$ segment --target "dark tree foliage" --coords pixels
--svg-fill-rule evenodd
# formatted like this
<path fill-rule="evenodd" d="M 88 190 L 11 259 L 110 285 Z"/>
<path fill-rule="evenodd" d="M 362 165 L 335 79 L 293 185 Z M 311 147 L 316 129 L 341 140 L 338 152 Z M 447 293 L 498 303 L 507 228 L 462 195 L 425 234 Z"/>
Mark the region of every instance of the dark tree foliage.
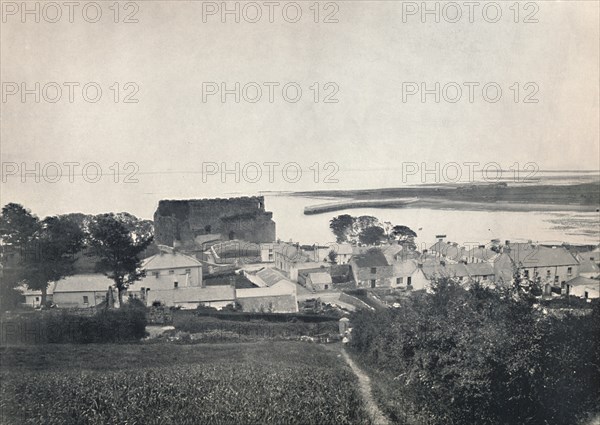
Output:
<path fill-rule="evenodd" d="M 41 221 L 19 204 L 7 204 L 2 210 L 0 218 L 0 234 L 5 244 L 2 249 L 9 251 L 15 257 L 15 261 L 6 270 L 7 278 L 11 279 L 13 286 L 18 283 L 24 281 L 30 289 L 42 291 L 42 305 L 46 305 L 46 295 L 49 282 L 59 280 L 74 273 L 73 265 L 75 260 L 75 254 L 83 248 L 84 232 L 78 224 L 65 216 L 50 216 Z"/>
<path fill-rule="evenodd" d="M 144 272 L 141 268 L 141 253 L 145 251 L 152 242 L 153 238 L 152 224 L 126 213 L 115 214 L 110 213 L 95 216 L 89 224 L 89 242 L 91 249 L 90 255 L 94 255 L 99 259 L 97 263 L 97 271 L 101 272 L 114 281 L 118 291 L 119 303 L 122 306 L 122 295 L 129 285 L 145 276 Z"/>
<path fill-rule="evenodd" d="M 409 410 L 418 423 L 445 424 L 574 424 L 587 412 L 594 411 L 599 404 L 600 372 L 600 353 L 599 348 L 600 316 L 597 304 L 591 315 L 571 316 L 561 319 L 546 315 L 534 306 L 531 297 L 513 288 L 498 290 L 473 285 L 468 291 L 451 280 L 444 279 L 435 283 L 431 294 L 417 293 L 402 301 L 400 308 L 381 312 L 358 312 L 352 319 L 353 327 L 351 348 L 376 378 L 385 381 L 384 406 L 393 419 L 402 420 Z"/>
<path fill-rule="evenodd" d="M 385 232 L 383 228 L 378 226 L 371 226 L 367 227 L 360 232 L 359 237 L 360 242 L 364 244 L 371 245 L 377 244 L 381 242 L 385 237 Z"/>
<path fill-rule="evenodd" d="M 335 236 L 338 243 L 346 242 L 349 234 L 352 230 L 353 225 L 354 221 L 353 217 L 347 214 L 343 214 L 333 218 L 330 221 L 330 228 Z"/>
<path fill-rule="evenodd" d="M 337 243 L 352 242 L 354 243 L 359 242 L 367 244 L 375 244 L 387 239 L 388 242 L 395 240 L 407 249 L 415 250 L 416 246 L 413 239 L 418 235 L 413 230 L 406 226 L 402 225 L 394 225 L 390 222 L 385 222 L 381 223 L 376 217 L 367 215 L 355 217 L 347 214 L 343 214 L 330 219 L 330 228 L 335 236 Z"/>

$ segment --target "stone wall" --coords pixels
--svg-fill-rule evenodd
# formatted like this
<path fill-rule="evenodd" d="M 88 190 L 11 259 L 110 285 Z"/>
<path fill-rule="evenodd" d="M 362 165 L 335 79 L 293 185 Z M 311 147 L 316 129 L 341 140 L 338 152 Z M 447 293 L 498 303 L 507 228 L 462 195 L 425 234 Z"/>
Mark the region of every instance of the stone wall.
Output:
<path fill-rule="evenodd" d="M 220 234 L 223 240 L 238 239 L 256 243 L 267 242 L 272 242 L 276 239 L 275 230 L 275 223 L 272 219 L 272 213 L 265 210 L 264 196 L 223 199 L 175 200 L 161 200 L 154 215 L 155 236 L 157 243 L 172 246 L 177 242 L 186 245 L 193 244 L 196 236 L 211 234 Z"/>

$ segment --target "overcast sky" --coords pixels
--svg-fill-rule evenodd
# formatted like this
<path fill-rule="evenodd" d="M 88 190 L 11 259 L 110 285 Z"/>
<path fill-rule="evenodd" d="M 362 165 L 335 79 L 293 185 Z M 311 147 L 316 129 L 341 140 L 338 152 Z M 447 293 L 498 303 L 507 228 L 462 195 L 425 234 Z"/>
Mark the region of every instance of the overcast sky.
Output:
<path fill-rule="evenodd" d="M 259 1 L 263 18 L 252 24 L 257 9 L 240 3 L 240 23 L 232 15 L 208 14 L 222 2 L 164 1 L 136 2 L 139 10 L 120 2 L 119 22 L 132 12 L 137 23 L 114 23 L 113 2 L 99 2 L 103 15 L 96 24 L 85 21 L 80 7 L 75 9 L 72 24 L 65 6 L 57 23 L 44 22 L 55 18 L 56 10 L 40 10 L 40 24 L 4 5 L 1 35 L 1 77 L 3 84 L 1 139 L 3 169 L 2 204 L 19 201 L 41 215 L 74 211 L 93 212 L 126 210 L 150 218 L 159 198 L 205 197 L 234 192 L 400 186 L 402 163 L 494 162 L 505 168 L 534 161 L 541 169 L 599 169 L 599 2 L 587 1 L 521 3 L 517 18 L 510 2 L 500 3 L 501 18 L 493 24 L 496 7 L 476 8 L 469 23 L 468 8 L 460 1 L 462 17 L 455 20 L 457 10 L 440 3 L 440 22 L 416 9 L 421 3 L 374 1 L 320 3 L 317 24 L 313 2 L 298 2 L 303 14 L 295 24 L 296 7 L 280 1 L 269 23 L 269 8 Z M 272 184 L 265 175 L 256 183 L 230 181 L 222 185 L 218 172 L 202 181 L 202 163 L 246 164 L 252 162 L 298 163 L 304 171 L 303 179 L 293 185 L 282 178 L 278 167 Z M 85 182 L 80 173 L 71 184 L 64 166 L 62 179 L 56 183 L 28 181 L 22 183 L 11 162 L 34 169 L 36 163 L 97 162 L 105 175 L 99 183 Z M 234 96 L 206 95 L 202 86 L 219 89 L 222 82 L 230 89 L 251 83 L 236 104 Z M 103 90 L 96 104 L 82 98 L 82 86 L 92 81 Z M 407 96 L 407 89 L 433 88 L 440 82 L 440 103 L 435 103 L 435 94 Z M 31 93 L 21 102 L 22 83 L 32 90 L 40 82 L 40 104 Z M 281 88 L 289 82 L 288 98 L 296 96 L 294 86 L 303 89 L 298 102 L 285 101 Z M 137 87 L 136 103 L 124 103 L 124 97 Z M 246 100 L 256 96 L 255 86 L 262 86 L 262 98 L 254 104 Z M 67 82 L 79 83 L 70 104 Z M 334 170 L 339 183 L 325 184 L 325 176 Z M 122 183 L 128 172 L 135 172 L 138 183 Z M 115 161 L 121 170 L 119 183 L 112 182 Z M 62 98 L 53 104 L 56 86 L 62 86 Z M 496 86 L 502 88 L 502 98 L 492 104 Z M 272 104 L 266 83 L 276 83 Z M 462 87 L 462 97 L 454 104 L 456 86 Z M 96 11 L 88 8 L 85 17 L 92 21 Z M 487 101 L 481 88 L 490 82 Z M 466 83 L 473 83 L 473 103 Z M 309 168 L 318 161 L 319 175 Z M 119 82 L 119 103 L 113 100 Z M 322 168 L 331 161 L 337 168 Z M 328 16 L 338 22 L 321 22 Z M 124 170 L 127 161 L 137 164 Z M 96 96 L 92 86 L 87 96 Z"/>

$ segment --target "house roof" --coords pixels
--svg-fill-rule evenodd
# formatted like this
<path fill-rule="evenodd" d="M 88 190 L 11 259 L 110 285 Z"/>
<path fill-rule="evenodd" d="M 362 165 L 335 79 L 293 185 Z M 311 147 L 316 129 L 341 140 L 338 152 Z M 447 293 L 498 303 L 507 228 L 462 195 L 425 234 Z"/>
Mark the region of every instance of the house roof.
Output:
<path fill-rule="evenodd" d="M 464 264 L 460 263 L 454 264 L 448 264 L 444 265 L 437 263 L 428 262 L 423 265 L 423 272 L 428 279 L 444 277 L 468 277 L 469 274 Z"/>
<path fill-rule="evenodd" d="M 142 268 L 148 270 L 170 269 L 179 268 L 186 268 L 201 267 L 202 264 L 196 259 L 176 251 L 161 249 L 161 252 L 143 260 L 142 264 Z"/>
<path fill-rule="evenodd" d="M 480 248 L 482 247 L 476 247 L 467 251 L 465 255 L 469 258 L 475 258 L 484 261 L 489 261 L 494 259 L 499 254 L 491 249 L 486 247 Z"/>
<path fill-rule="evenodd" d="M 393 265 L 394 275 L 401 276 L 409 276 L 413 274 L 418 267 L 418 264 L 416 260 L 411 259 L 409 260 L 397 261 L 392 264 Z"/>
<path fill-rule="evenodd" d="M 585 260 L 594 262 L 599 264 L 600 260 L 600 250 L 596 249 L 592 251 L 583 252 L 579 253 L 579 256 Z"/>
<path fill-rule="evenodd" d="M 296 295 L 296 285 L 290 282 L 285 281 L 281 281 L 270 287 L 261 288 L 257 288 L 237 289 L 236 294 L 237 298 L 247 298 L 264 297 L 273 296 L 292 295 Z"/>
<path fill-rule="evenodd" d="M 341 244 L 337 244 L 334 249 L 335 252 L 339 255 L 352 255 L 353 253 L 353 246 L 347 243 L 343 243 Z"/>
<path fill-rule="evenodd" d="M 308 275 L 310 279 L 313 284 L 331 284 L 332 282 L 331 276 L 329 273 L 321 272 L 313 272 Z"/>
<path fill-rule="evenodd" d="M 494 267 L 489 263 L 485 262 L 483 263 L 469 263 L 465 265 L 465 267 L 470 276 L 485 276 L 494 275 Z"/>
<path fill-rule="evenodd" d="M 551 248 L 539 245 L 518 243 L 520 244 L 508 244 L 510 250 L 507 252 L 511 259 L 516 265 L 528 268 L 535 267 L 549 267 L 554 266 L 577 265 L 578 261 L 564 246 Z"/>
<path fill-rule="evenodd" d="M 68 276 L 56 282 L 54 289 L 54 294 L 60 293 L 77 292 L 100 292 L 107 291 L 109 286 L 113 286 L 114 282 L 103 274 L 78 274 L 76 275 Z"/>
<path fill-rule="evenodd" d="M 186 287 L 175 289 L 173 291 L 174 302 L 204 302 L 227 301 L 235 301 L 235 288 L 230 285 L 222 285 L 220 286 L 194 287 Z"/>
<path fill-rule="evenodd" d="M 353 260 L 358 267 L 373 267 L 390 266 L 384 254 L 380 249 L 376 248 L 372 248 L 364 253 L 354 256 Z"/>
<path fill-rule="evenodd" d="M 581 258 L 581 256 L 578 257 L 580 264 L 579 273 L 600 273 L 600 267 L 593 261 L 585 258 L 589 258 L 590 257 Z"/>
<path fill-rule="evenodd" d="M 264 268 L 256 273 L 256 275 L 260 280 L 264 282 L 266 286 L 272 286 L 282 280 L 286 280 L 285 276 L 284 276 L 275 270 L 271 268 Z"/>
<path fill-rule="evenodd" d="M 430 251 L 435 252 L 447 257 L 457 260 L 461 258 L 465 251 L 465 248 L 457 245 L 458 244 L 443 241 L 439 241 L 432 245 L 429 249 Z"/>
<path fill-rule="evenodd" d="M 15 289 L 20 292 L 25 296 L 41 296 L 41 290 L 35 290 L 31 289 L 24 283 L 23 283 L 18 286 Z M 54 293 L 54 289 L 56 285 L 56 282 L 53 282 L 48 285 L 47 290 L 47 295 L 51 295 Z"/>
<path fill-rule="evenodd" d="M 598 288 L 599 285 L 600 287 L 600 282 L 599 280 L 587 278 L 582 276 L 578 276 L 566 282 L 566 284 L 574 287 L 577 286 L 588 286 Z"/>
<path fill-rule="evenodd" d="M 303 263 L 298 263 L 294 266 L 297 270 L 316 269 L 328 269 L 329 265 L 325 263 L 315 262 L 305 262 Z"/>

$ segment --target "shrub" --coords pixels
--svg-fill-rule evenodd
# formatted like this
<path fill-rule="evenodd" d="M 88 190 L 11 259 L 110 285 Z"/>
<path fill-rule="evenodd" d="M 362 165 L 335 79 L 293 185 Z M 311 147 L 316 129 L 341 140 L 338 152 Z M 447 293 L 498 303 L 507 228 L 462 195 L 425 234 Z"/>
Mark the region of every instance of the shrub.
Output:
<path fill-rule="evenodd" d="M 121 342 L 138 340 L 145 336 L 146 318 L 145 306 L 135 303 L 130 303 L 119 309 L 101 310 L 92 315 L 85 315 L 77 314 L 63 310 L 39 311 L 13 316 L 5 316 L 1 318 L 2 326 L 2 343 L 15 344 L 66 343 Z"/>
<path fill-rule="evenodd" d="M 597 336 L 600 331 L 600 314 L 597 306 L 591 315 L 560 319 L 545 315 L 533 306 L 532 300 L 507 291 L 486 289 L 474 284 L 468 291 L 449 280 L 434 285 L 434 294 L 413 294 L 400 302 L 400 308 L 381 312 L 359 312 L 352 317 L 353 329 L 350 345 L 353 351 L 384 389 L 376 393 L 392 418 L 405 420 L 407 412 L 420 423 L 439 424 L 575 424 L 582 414 L 595 410 L 599 404 L 600 372 L 600 346 Z"/>

